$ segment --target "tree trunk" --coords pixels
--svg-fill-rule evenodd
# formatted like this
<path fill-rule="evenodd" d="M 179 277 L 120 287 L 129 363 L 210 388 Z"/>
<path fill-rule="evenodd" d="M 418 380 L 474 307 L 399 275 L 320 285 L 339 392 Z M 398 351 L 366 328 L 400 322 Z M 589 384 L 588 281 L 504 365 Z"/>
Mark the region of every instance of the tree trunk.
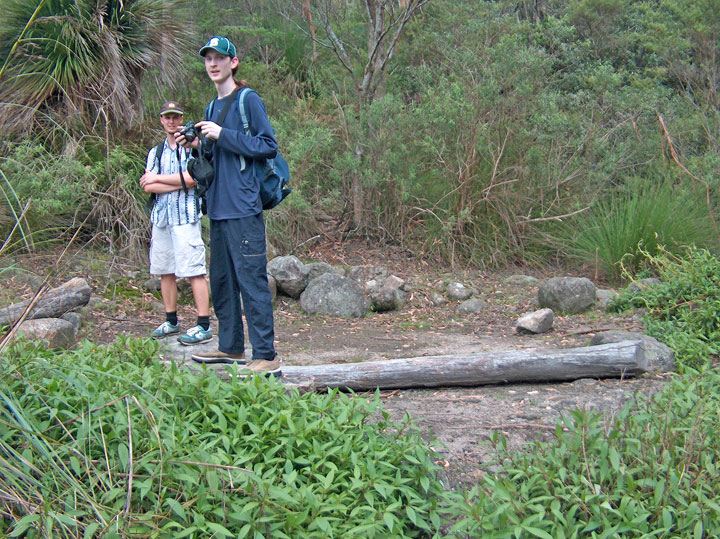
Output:
<path fill-rule="evenodd" d="M 364 391 L 379 389 L 472 386 L 489 384 L 531 382 L 561 382 L 585 378 L 613 378 L 633 376 L 647 372 L 647 361 L 640 341 L 623 341 L 618 343 L 577 348 L 542 350 L 518 350 L 451 356 L 433 356 L 355 363 L 303 366 L 283 366 L 283 383 L 296 386 L 301 390 L 316 391 L 337 388 L 345 390 Z"/>
<path fill-rule="evenodd" d="M 86 305 L 90 299 L 91 289 L 87 282 L 81 278 L 74 278 L 69 281 L 48 291 L 40 297 L 30 311 L 26 319 L 51 318 L 58 318 L 64 314 L 76 308 Z M 33 300 L 35 298 L 0 308 L 0 326 L 14 324 Z"/>

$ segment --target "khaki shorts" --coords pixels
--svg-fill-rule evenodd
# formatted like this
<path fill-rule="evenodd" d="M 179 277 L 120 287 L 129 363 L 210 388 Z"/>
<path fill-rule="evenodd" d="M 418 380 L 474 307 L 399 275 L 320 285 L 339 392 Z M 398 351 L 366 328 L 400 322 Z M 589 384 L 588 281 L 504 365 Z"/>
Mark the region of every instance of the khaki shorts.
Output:
<path fill-rule="evenodd" d="M 155 275 L 173 274 L 179 278 L 194 277 L 206 274 L 206 250 L 201 234 L 201 221 L 195 223 L 182 225 L 161 227 L 153 224 L 150 251 L 150 274 Z"/>

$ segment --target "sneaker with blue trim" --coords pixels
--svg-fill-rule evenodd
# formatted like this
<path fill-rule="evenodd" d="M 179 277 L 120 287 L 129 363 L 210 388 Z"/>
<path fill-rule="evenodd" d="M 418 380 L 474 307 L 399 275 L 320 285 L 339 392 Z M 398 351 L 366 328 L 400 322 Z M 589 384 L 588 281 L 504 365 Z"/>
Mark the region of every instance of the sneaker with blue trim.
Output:
<path fill-rule="evenodd" d="M 179 333 L 179 325 L 175 325 L 170 323 L 169 321 L 165 321 L 159 326 L 151 332 L 150 336 L 154 339 L 161 339 L 170 335 Z"/>
<path fill-rule="evenodd" d="M 185 334 L 180 336 L 177 340 L 182 344 L 187 346 L 192 345 L 199 344 L 211 341 L 213 337 L 213 332 L 209 327 L 206 331 L 202 326 L 197 325 L 191 328 L 189 328 Z"/>

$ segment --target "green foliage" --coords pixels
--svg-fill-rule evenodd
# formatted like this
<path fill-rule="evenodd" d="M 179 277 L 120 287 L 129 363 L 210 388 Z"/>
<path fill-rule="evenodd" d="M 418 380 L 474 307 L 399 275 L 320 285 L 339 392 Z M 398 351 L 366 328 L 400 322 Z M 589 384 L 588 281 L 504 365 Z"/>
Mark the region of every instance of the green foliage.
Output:
<path fill-rule="evenodd" d="M 159 345 L 149 340 L 121 339 L 109 348 L 85 344 L 75 351 L 56 354 L 27 345 L 15 347 L 0 364 L 2 370 L 0 420 L 0 458 L 4 472 L 0 477 L 0 489 L 13 495 L 3 497 L 0 508 L 6 520 L 0 523 L 0 531 L 25 536 L 101 536 L 107 533 L 164 537 L 204 537 L 211 534 L 239 537 L 271 536 L 275 537 L 416 536 L 431 535 L 439 524 L 438 503 L 442 491 L 429 450 L 408 418 L 402 425 L 389 422 L 377 395 L 369 400 L 332 391 L 326 394 L 288 392 L 281 384 L 260 378 L 222 380 L 212 373 L 197 374 L 156 363 Z"/>
<path fill-rule="evenodd" d="M 39 109 L 54 111 L 57 119 L 71 128 L 78 120 L 88 127 L 99 120 L 103 126 L 108 122 L 125 127 L 132 125 L 139 117 L 140 86 L 144 71 L 153 66 L 162 84 L 173 84 L 180 65 L 180 53 L 183 49 L 185 25 L 181 2 L 166 3 L 155 0 L 131 0 L 123 2 L 99 2 L 84 0 L 43 0 L 39 2 L 27 2 L 20 0 L 2 0 L 3 17 L 0 26 L 0 58 L 4 63 L 0 86 L 0 101 L 3 106 L 3 133 L 28 130 Z"/>
<path fill-rule="evenodd" d="M 453 510 L 458 520 L 451 531 L 461 536 L 570 538 L 584 536 L 605 537 L 716 537 L 720 532 L 720 498 L 714 486 L 720 478 L 717 462 L 720 446 L 716 433 L 720 425 L 720 396 L 716 389 L 720 379 L 720 372 L 713 370 L 698 379 L 678 378 L 653 398 L 639 398 L 634 406 L 625 408 L 608 429 L 600 414 L 577 410 L 556 427 L 553 442 L 538 442 L 523 452 L 507 450 L 504 439 L 496 439 L 502 464 L 501 472 L 486 475 L 470 493 L 456 496 Z"/>
<path fill-rule="evenodd" d="M 26 234 L 34 236 L 35 241 L 45 238 L 55 238 L 77 218 L 86 215 L 90 208 L 90 198 L 87 194 L 93 191 L 97 183 L 97 177 L 84 165 L 78 159 L 67 156 L 54 156 L 41 145 L 31 140 L 13 146 L 8 156 L 0 159 L 0 166 L 5 182 L 7 194 L 13 196 L 4 200 L 8 208 L 13 207 L 17 215 L 27 205 L 28 210 L 25 214 Z M 0 223 L 0 234 L 6 236 L 16 221 L 8 223 Z"/>
<path fill-rule="evenodd" d="M 707 367 L 710 361 L 720 355 L 720 300 L 717 293 L 720 286 L 720 259 L 708 250 L 690 246 L 680 256 L 661 248 L 657 255 L 641 249 L 640 254 L 646 258 L 650 270 L 660 278 L 661 284 L 645 287 L 629 287 L 611 304 L 614 310 L 621 311 L 631 308 L 647 309 L 645 320 L 646 332 L 668 345 L 675 353 L 676 364 L 681 368 L 700 369 Z"/>
<path fill-rule="evenodd" d="M 623 271 L 622 260 L 625 271 L 635 273 L 650 262 L 646 255 L 653 257 L 659 254 L 662 248 L 675 253 L 683 252 L 687 244 L 718 247 L 718 239 L 711 216 L 703 199 L 704 193 L 696 193 L 663 180 L 657 181 L 634 179 L 619 193 L 597 203 L 587 211 L 568 220 L 572 227 L 564 223 L 549 228 L 553 244 L 590 267 L 594 267 L 616 282 L 621 279 Z"/>
<path fill-rule="evenodd" d="M 83 60 L 113 51 L 94 46 L 101 37 L 111 42 L 127 30 L 133 38 L 117 46 L 115 69 L 103 71 L 104 80 L 58 90 L 38 110 L 45 123 L 55 115 L 75 132 L 81 112 L 110 141 L 122 138 L 127 154 L 138 144 L 146 151 L 159 137 L 155 112 L 166 98 L 179 99 L 187 110 L 187 119 L 198 120 L 214 92 L 196 50 L 211 33 L 229 35 L 238 47 L 241 63 L 238 75 L 261 93 L 293 173 L 293 210 L 273 213 L 271 231 L 287 251 L 319 234 L 318 221 L 338 223 L 338 235 L 352 229 L 361 206 L 363 234 L 455 263 L 489 266 L 520 261 L 540 264 L 548 252 L 548 234 L 558 240 L 573 236 L 578 219 L 565 220 L 559 231 L 546 223 L 590 206 L 595 220 L 605 211 L 642 202 L 628 192 L 636 177 L 649 184 L 668 177 L 677 182 L 677 167 L 666 150 L 668 141 L 657 125 L 661 113 L 680 161 L 714 193 L 718 187 L 720 124 L 716 69 L 718 22 L 716 0 L 639 2 L 627 0 L 469 1 L 432 0 L 409 20 L 385 68 L 377 72 L 366 92 L 360 88 L 367 62 L 368 24 L 362 2 L 310 4 L 310 18 L 300 2 L 188 0 L 191 17 L 162 12 L 181 24 L 189 42 L 165 39 L 183 54 L 178 86 L 162 84 L 165 65 L 155 61 L 138 67 L 150 50 L 167 52 L 162 46 L 143 47 L 149 38 L 173 29 L 148 14 L 160 5 L 153 0 L 113 3 L 101 32 L 95 32 L 87 2 L 47 2 L 20 42 L 15 40 L 36 7 L 8 0 L 9 9 L 0 26 L 16 29 L 7 33 L 6 48 L 18 44 L 10 59 L 47 62 L 45 55 L 51 43 L 70 43 L 74 47 L 57 47 L 58 63 L 82 68 Z M 48 152 L 86 153 L 92 162 L 99 161 L 97 138 L 84 138 L 77 147 L 62 148 L 68 135 L 60 130 L 46 130 Z M 347 66 L 339 62 L 328 40 L 322 14 L 333 25 L 348 53 Z M 112 118 L 135 119 L 141 101 L 148 120 L 130 136 Z M 695 182 L 685 175 L 672 191 L 696 204 Z M 60 12 L 78 28 L 76 35 L 60 35 L 64 27 L 46 12 Z M 116 73 L 131 59 L 132 83 Z M 133 105 L 117 108 L 114 99 L 126 95 Z M 19 78 L 6 77 L 1 86 L 8 89 Z M 115 22 L 136 14 L 127 28 Z M 604 264 L 612 271 L 613 252 Z M 14 75 L 20 63 L 7 64 Z M 562 259 L 568 253 L 553 246 Z M 93 95 L 79 99 L 85 88 Z M 16 120 L 17 111 L 2 116 Z M 689 239 L 704 246 L 702 237 Z"/>

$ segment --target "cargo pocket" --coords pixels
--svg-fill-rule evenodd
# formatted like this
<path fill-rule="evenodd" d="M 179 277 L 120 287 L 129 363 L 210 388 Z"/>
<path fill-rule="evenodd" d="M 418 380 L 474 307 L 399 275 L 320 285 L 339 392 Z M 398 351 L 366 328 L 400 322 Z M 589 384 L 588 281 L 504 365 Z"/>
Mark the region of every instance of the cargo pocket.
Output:
<path fill-rule="evenodd" d="M 187 265 L 187 271 L 189 276 L 201 275 L 206 273 L 206 259 L 205 246 L 201 238 L 198 240 L 191 240 L 188 242 Z"/>
<path fill-rule="evenodd" d="M 248 236 L 241 241 L 241 253 L 245 258 L 266 257 L 266 246 L 264 237 Z"/>

